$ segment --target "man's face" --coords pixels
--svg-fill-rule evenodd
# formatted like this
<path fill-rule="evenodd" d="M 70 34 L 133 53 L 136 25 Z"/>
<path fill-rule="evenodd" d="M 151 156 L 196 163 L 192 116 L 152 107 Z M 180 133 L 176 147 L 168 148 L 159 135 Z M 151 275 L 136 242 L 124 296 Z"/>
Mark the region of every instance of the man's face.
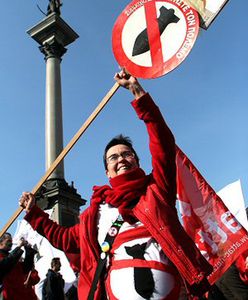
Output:
<path fill-rule="evenodd" d="M 10 251 L 12 247 L 12 237 L 8 235 L 7 235 L 5 239 L 0 243 L 0 249 L 7 251 Z"/>
<path fill-rule="evenodd" d="M 54 270 L 55 272 L 59 272 L 61 268 L 61 264 L 60 260 L 59 260 L 55 262 L 54 265 Z"/>
<path fill-rule="evenodd" d="M 127 146 L 122 144 L 119 144 L 112 147 L 107 151 L 106 156 L 107 167 L 106 174 L 109 178 L 112 178 L 116 176 L 124 173 L 132 169 L 134 169 L 138 167 L 138 163 L 134 154 L 131 149 Z"/>

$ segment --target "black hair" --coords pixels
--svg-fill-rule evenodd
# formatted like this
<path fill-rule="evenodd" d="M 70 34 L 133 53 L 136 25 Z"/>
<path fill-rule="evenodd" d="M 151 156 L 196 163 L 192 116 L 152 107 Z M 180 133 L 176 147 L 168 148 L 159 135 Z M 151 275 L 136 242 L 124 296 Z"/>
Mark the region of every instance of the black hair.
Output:
<path fill-rule="evenodd" d="M 60 262 L 60 258 L 58 257 L 54 257 L 53 259 L 52 257 L 51 263 L 51 267 L 52 267 L 59 262 Z"/>
<path fill-rule="evenodd" d="M 107 170 L 107 166 L 106 155 L 107 151 L 112 147 L 120 144 L 128 146 L 134 154 L 138 165 L 139 165 L 139 158 L 136 152 L 133 147 L 133 145 L 131 139 L 127 136 L 123 136 L 121 133 L 110 140 L 108 144 L 106 146 L 104 152 L 103 159 L 105 170 Z"/>
<path fill-rule="evenodd" d="M 0 237 L 0 243 L 1 243 L 8 237 L 12 237 L 10 233 L 6 232 Z"/>

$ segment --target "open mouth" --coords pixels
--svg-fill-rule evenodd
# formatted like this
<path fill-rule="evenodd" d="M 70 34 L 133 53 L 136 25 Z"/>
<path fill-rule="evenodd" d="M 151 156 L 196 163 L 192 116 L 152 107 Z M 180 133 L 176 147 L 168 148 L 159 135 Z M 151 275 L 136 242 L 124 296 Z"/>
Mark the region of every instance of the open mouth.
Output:
<path fill-rule="evenodd" d="M 118 171 L 123 171 L 131 169 L 129 168 L 131 167 L 126 165 L 124 166 L 120 166 L 122 167 L 118 168 Z"/>

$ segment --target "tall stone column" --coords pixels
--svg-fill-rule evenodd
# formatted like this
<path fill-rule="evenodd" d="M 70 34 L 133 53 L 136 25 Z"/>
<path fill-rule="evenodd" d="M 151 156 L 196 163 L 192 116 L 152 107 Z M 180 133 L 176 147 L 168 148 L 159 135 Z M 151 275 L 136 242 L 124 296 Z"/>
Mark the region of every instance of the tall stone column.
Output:
<path fill-rule="evenodd" d="M 46 148 L 45 152 L 46 162 L 46 169 L 48 169 L 63 149 L 63 135 L 62 104 L 61 72 L 60 68 L 62 57 L 68 49 L 64 48 L 76 40 L 78 36 L 60 16 L 60 11 L 55 12 L 51 11 L 42 21 L 27 31 L 27 32 L 35 41 L 39 43 L 39 49 L 44 55 L 46 66 L 46 113 L 45 117 L 46 123 L 45 130 Z M 75 224 L 78 220 L 79 210 L 80 206 L 85 204 L 86 201 L 78 194 L 73 184 L 69 185 L 64 178 L 64 165 L 62 161 L 44 184 L 40 192 L 37 196 L 38 204 L 42 209 L 52 209 L 52 219 L 62 225 L 69 226 Z"/>
<path fill-rule="evenodd" d="M 63 132 L 62 109 L 62 102 L 61 83 L 60 64 L 62 55 L 66 52 L 66 49 L 54 39 L 53 39 L 39 47 L 41 51 L 45 56 L 46 64 L 46 128 L 45 134 L 46 140 L 46 169 L 48 169 L 63 149 Z M 64 165 L 62 161 L 60 164 L 51 175 L 50 178 L 60 179 L 64 179 Z"/>

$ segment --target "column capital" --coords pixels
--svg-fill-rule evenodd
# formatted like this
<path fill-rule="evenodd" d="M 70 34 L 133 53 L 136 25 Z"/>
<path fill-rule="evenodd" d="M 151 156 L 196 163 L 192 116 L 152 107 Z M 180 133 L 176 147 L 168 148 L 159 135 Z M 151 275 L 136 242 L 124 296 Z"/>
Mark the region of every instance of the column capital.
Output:
<path fill-rule="evenodd" d="M 50 14 L 44 19 L 27 31 L 27 32 L 41 47 L 47 43 L 51 44 L 56 41 L 58 43 L 63 46 L 66 46 L 74 42 L 79 36 L 57 13 L 54 12 Z"/>
<path fill-rule="evenodd" d="M 50 40 L 52 41 L 46 42 L 43 45 L 39 46 L 40 51 L 45 55 L 45 59 L 47 60 L 47 59 L 52 57 L 59 58 L 61 61 L 62 56 L 66 53 L 67 49 L 55 39 Z"/>

